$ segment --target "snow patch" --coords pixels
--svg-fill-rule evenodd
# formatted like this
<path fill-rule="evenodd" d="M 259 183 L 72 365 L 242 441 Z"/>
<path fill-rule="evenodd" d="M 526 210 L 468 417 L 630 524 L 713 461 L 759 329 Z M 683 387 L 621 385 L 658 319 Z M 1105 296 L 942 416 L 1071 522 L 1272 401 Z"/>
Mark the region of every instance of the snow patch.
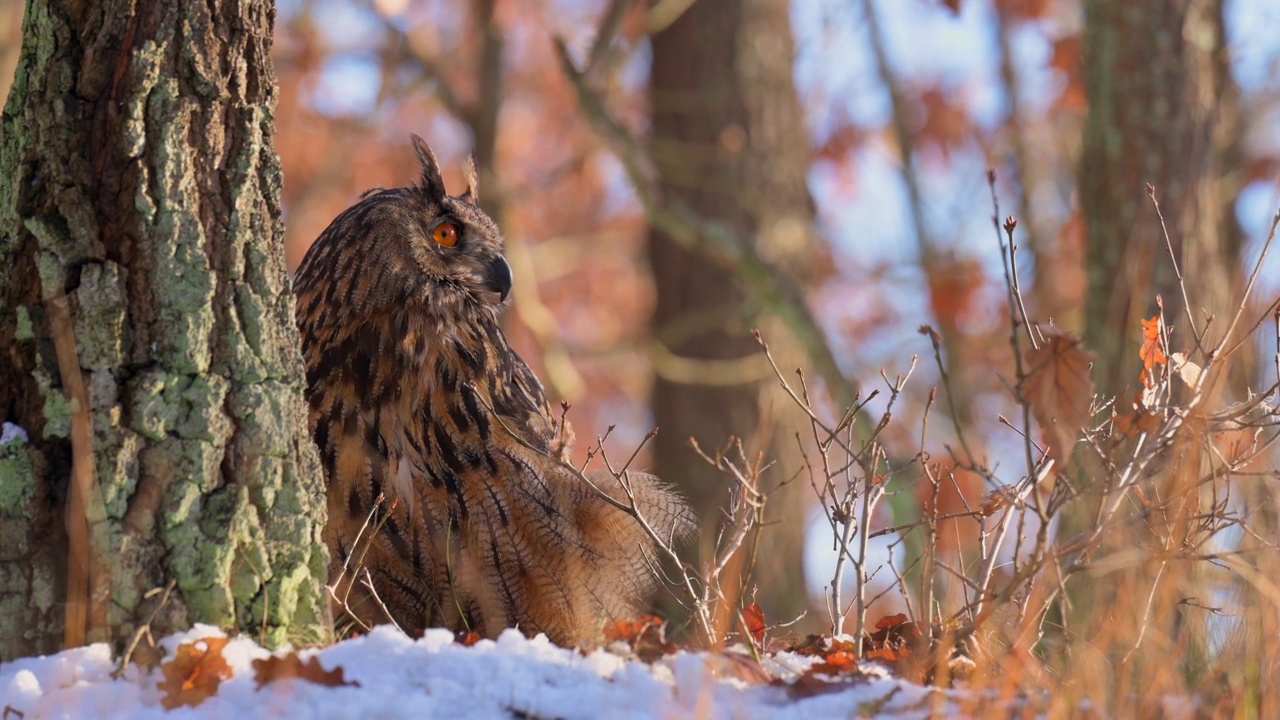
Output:
<path fill-rule="evenodd" d="M 523 716 L 589 720 L 600 717 L 641 718 L 789 718 L 869 716 L 887 718 L 925 717 L 940 707 L 950 717 L 960 717 L 963 693 L 919 687 L 877 672 L 813 695 L 789 692 L 789 686 L 814 660 L 787 652 L 761 659 L 764 671 L 783 683 L 754 683 L 731 677 L 716 677 L 727 664 L 710 655 L 681 651 L 648 665 L 627 657 L 624 649 L 569 650 L 553 645 L 543 635 L 530 639 L 513 630 L 468 647 L 455 643 L 451 631 L 431 629 L 416 641 L 387 626 L 325 648 L 299 650 L 301 660 L 317 657 L 324 670 L 343 669 L 345 679 L 360 686 L 327 687 L 300 679 L 280 680 L 258 689 L 253 662 L 273 654 L 247 637 L 233 638 L 221 654 L 235 674 L 199 705 L 167 711 L 162 707 L 161 670 L 144 671 L 132 666 L 115 678 L 117 660 L 104 643 L 66 651 L 51 656 L 21 659 L 0 665 L 0 706 L 22 713 L 23 719 L 109 717 L 137 720 L 237 718 L 342 719 L 376 720 L 401 717 L 506 718 Z M 200 625 L 160 641 L 170 658 L 181 644 L 226 635 L 215 627 Z"/>

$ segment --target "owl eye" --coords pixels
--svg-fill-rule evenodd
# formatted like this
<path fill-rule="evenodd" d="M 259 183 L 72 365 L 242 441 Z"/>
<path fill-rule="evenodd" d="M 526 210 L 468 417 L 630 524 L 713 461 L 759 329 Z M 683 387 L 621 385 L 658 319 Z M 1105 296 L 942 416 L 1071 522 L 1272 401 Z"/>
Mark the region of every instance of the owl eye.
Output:
<path fill-rule="evenodd" d="M 432 235 L 434 241 L 438 244 L 442 246 L 451 248 L 457 245 L 459 238 L 459 230 L 456 224 L 450 223 L 443 223 L 434 229 Z"/>

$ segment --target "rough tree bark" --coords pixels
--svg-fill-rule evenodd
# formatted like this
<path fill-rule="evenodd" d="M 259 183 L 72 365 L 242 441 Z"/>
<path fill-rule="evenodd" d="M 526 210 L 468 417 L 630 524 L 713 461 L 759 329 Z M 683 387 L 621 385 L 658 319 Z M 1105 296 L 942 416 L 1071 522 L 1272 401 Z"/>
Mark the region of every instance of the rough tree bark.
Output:
<path fill-rule="evenodd" d="M 1228 172 L 1239 136 L 1238 95 L 1230 76 L 1220 0 L 1173 0 L 1156 3 L 1134 3 L 1121 0 L 1090 0 L 1086 3 L 1085 78 L 1089 106 L 1079 182 L 1081 207 L 1087 230 L 1086 342 L 1098 357 L 1094 375 L 1102 392 L 1115 395 L 1128 387 L 1130 399 L 1137 385 L 1141 319 L 1155 314 L 1155 295 L 1163 296 L 1167 319 L 1177 322 L 1181 348 L 1190 344 L 1182 297 L 1157 216 L 1143 186 L 1154 184 L 1177 260 L 1188 287 L 1198 329 L 1205 325 L 1201 308 L 1218 316 L 1210 341 L 1225 329 L 1224 314 L 1233 309 L 1231 291 L 1237 267 L 1240 239 L 1230 207 L 1237 191 Z"/>
<path fill-rule="evenodd" d="M 323 481 L 315 451 L 308 438 L 292 296 L 282 249 L 279 162 L 271 144 L 277 88 L 269 56 L 274 10 L 270 0 L 217 3 L 29 0 L 26 11 L 22 57 L 0 130 L 0 414 L 30 436 L 0 445 L 0 660 L 99 639 L 122 644 L 148 619 L 157 636 L 198 621 L 260 634 L 268 641 L 315 639 L 324 629 Z"/>
<path fill-rule="evenodd" d="M 812 154 L 792 76 L 794 49 L 786 1 L 778 0 L 701 0 L 652 37 L 652 151 L 662 194 L 754 241 L 754 250 L 775 268 L 801 280 L 815 268 L 814 207 L 805 181 Z M 651 399 L 656 423 L 661 429 L 654 448 L 658 475 L 679 484 L 692 500 L 697 517 L 716 518 L 725 500 L 722 484 L 706 480 L 713 471 L 687 447 L 692 436 L 709 452 L 734 435 L 778 464 L 767 478 L 766 487 L 786 478 L 799 467 L 792 431 L 782 424 L 788 413 L 774 383 L 748 371 L 739 381 L 714 363 L 702 363 L 703 373 L 677 378 L 658 367 Z M 687 250 L 656 228 L 650 234 L 650 257 L 658 293 L 652 329 L 656 340 L 677 358 L 698 361 L 731 361 L 760 355 L 749 330 L 758 325 L 775 345 L 784 346 L 785 331 L 745 289 L 740 274 L 706 255 Z M 758 569 L 762 607 L 774 617 L 788 619 L 808 607 L 801 559 L 804 539 L 803 483 L 795 482 L 771 499 L 773 517 L 786 519 L 762 532 L 760 558 L 769 565 Z"/>

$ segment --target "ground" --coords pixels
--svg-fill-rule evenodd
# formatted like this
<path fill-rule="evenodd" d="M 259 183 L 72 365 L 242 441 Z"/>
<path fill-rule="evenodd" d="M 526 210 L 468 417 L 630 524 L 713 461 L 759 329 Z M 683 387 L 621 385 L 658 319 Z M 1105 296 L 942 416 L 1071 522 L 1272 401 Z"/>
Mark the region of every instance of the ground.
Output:
<path fill-rule="evenodd" d="M 230 639 L 213 627 L 201 626 L 162 641 L 168 664 L 146 672 L 132 665 L 115 679 L 119 661 L 103 643 L 44 657 L 21 659 L 0 665 L 0 700 L 6 720 L 50 718 L 341 718 L 447 717 L 452 718 L 779 718 L 848 717 L 909 718 L 1008 715 L 1016 709 L 995 698 L 979 699 L 963 691 L 926 688 L 899 680 L 874 664 L 836 683 L 796 682 L 817 659 L 784 652 L 754 662 L 745 649 L 710 654 L 679 651 L 647 664 L 634 658 L 625 643 L 587 652 L 558 648 L 541 636 L 530 639 L 513 630 L 467 647 L 446 630 L 432 630 L 416 641 L 387 626 L 322 649 L 270 652 L 246 637 Z M 179 670 L 174 662 L 185 654 L 217 658 L 217 663 L 199 661 Z M 292 676 L 259 684 L 271 674 Z"/>

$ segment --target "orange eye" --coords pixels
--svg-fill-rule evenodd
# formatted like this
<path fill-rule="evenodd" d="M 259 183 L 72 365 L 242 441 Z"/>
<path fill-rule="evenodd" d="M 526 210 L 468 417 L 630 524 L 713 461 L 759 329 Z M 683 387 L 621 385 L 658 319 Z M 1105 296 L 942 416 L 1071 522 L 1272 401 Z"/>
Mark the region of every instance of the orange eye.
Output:
<path fill-rule="evenodd" d="M 443 223 L 435 228 L 432 235 L 435 242 L 440 245 L 451 248 L 457 245 L 459 237 L 458 227 L 452 223 Z"/>

